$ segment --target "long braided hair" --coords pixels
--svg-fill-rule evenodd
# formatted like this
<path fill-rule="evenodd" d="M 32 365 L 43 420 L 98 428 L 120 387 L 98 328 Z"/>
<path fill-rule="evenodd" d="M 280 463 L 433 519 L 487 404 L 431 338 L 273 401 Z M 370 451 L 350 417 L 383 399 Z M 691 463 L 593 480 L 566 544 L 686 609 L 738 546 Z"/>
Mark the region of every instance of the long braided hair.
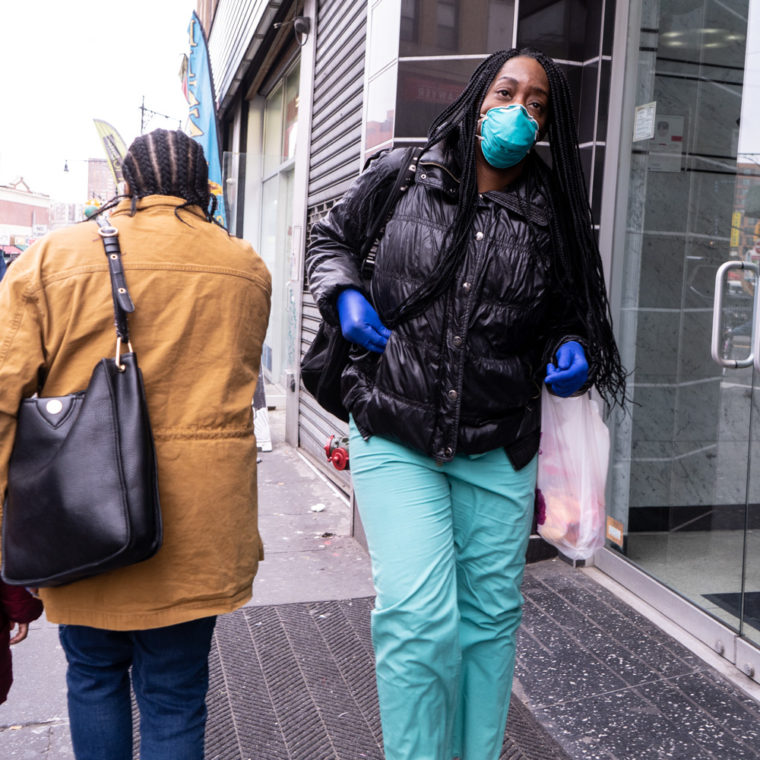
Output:
<path fill-rule="evenodd" d="M 138 199 L 152 195 L 166 195 L 182 198 L 185 202 L 174 209 L 175 216 L 183 221 L 178 212 L 182 209 L 194 205 L 198 206 L 204 211 L 207 221 L 217 223 L 214 217 L 217 204 L 216 196 L 210 192 L 208 180 L 208 167 L 201 145 L 180 130 L 157 129 L 135 139 L 131 144 L 122 163 L 123 176 L 129 185 L 131 204 L 131 216 L 136 213 Z M 119 195 L 101 208 L 98 213 L 112 208 L 123 196 Z"/>
<path fill-rule="evenodd" d="M 551 170 L 534 151 L 529 159 L 552 207 L 550 231 L 558 280 L 574 306 L 585 331 L 595 368 L 595 386 L 608 404 L 625 402 L 626 373 L 622 365 L 614 337 L 600 254 L 594 231 L 586 184 L 581 164 L 571 92 L 565 75 L 553 60 L 534 48 L 503 50 L 490 56 L 479 65 L 461 95 L 431 123 L 424 151 L 443 140 L 454 149 L 461 163 L 460 187 L 455 217 L 447 233 L 435 275 L 423 284 L 401 307 L 401 313 L 415 313 L 417 304 L 427 303 L 443 294 L 465 255 L 469 233 L 477 211 L 476 138 L 481 105 L 492 82 L 506 61 L 518 55 L 534 58 L 545 70 L 550 90 L 548 137 L 551 150 L 552 166 Z"/>

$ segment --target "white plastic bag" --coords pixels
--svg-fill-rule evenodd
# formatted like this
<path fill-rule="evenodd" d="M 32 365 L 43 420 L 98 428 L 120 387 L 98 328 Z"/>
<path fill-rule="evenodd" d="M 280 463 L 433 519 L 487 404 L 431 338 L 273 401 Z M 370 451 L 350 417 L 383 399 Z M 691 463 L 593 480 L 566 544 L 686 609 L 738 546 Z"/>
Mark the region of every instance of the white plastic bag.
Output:
<path fill-rule="evenodd" d="M 609 432 L 601 416 L 597 402 L 592 400 L 588 393 L 578 397 L 562 398 L 554 396 L 544 387 L 542 394 L 542 418 L 537 483 L 538 531 L 540 536 L 572 560 L 589 559 L 604 543 L 605 505 L 605 489 L 609 452 Z"/>

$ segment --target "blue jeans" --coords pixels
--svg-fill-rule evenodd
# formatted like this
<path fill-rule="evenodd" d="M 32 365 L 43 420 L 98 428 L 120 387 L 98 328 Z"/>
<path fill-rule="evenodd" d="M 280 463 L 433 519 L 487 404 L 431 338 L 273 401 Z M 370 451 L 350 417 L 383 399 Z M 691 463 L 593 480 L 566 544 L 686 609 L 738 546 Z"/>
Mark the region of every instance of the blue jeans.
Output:
<path fill-rule="evenodd" d="M 497 760 L 502 746 L 514 670 L 516 633 L 522 614 L 521 586 L 533 512 L 537 457 L 523 469 L 515 471 L 502 448 L 477 456 L 460 455 L 439 467 L 431 458 L 376 436 L 364 442 L 352 421 L 349 428 L 351 475 L 370 553 L 376 597 L 371 623 L 385 755 L 390 760 Z"/>
<path fill-rule="evenodd" d="M 208 657 L 216 617 L 209 617 L 168 627 L 133 631 L 113 631 L 74 625 L 61 625 L 58 634 L 67 659 L 68 708 L 73 748 L 77 760 L 132 760 L 132 720 L 130 698 L 129 668 L 132 667 L 132 682 L 140 713 L 140 756 L 142 760 L 203 760 L 206 715 L 205 698 L 208 687 Z"/>

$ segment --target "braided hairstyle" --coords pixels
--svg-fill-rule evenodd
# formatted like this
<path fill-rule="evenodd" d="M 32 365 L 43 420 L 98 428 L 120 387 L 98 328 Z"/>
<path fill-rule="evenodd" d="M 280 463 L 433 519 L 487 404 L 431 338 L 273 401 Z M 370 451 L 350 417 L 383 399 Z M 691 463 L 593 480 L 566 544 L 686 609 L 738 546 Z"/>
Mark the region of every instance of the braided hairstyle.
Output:
<path fill-rule="evenodd" d="M 214 217 L 218 200 L 210 191 L 208 180 L 208 167 L 203 150 L 199 143 L 180 130 L 157 129 L 134 139 L 123 160 L 122 169 L 124 177 L 129 185 L 131 201 L 131 216 L 136 213 L 138 199 L 152 195 L 166 195 L 182 198 L 185 202 L 174 209 L 175 216 L 180 219 L 179 210 L 195 204 L 203 209 L 209 222 L 218 223 Z M 122 196 L 118 196 L 100 210 L 103 211 L 114 206 Z"/>
<path fill-rule="evenodd" d="M 517 56 L 531 57 L 540 63 L 546 73 L 550 90 L 548 137 L 551 149 L 552 169 L 533 151 L 528 160 L 536 180 L 549 198 L 551 206 L 550 231 L 557 279 L 573 304 L 585 331 L 595 370 L 595 385 L 606 402 L 624 404 L 626 379 L 613 333 L 600 253 L 594 232 L 586 184 L 581 164 L 571 92 L 565 75 L 552 59 L 537 50 L 527 48 L 496 52 L 479 65 L 461 95 L 432 122 L 423 151 L 444 140 L 454 151 L 461 162 L 460 190 L 454 219 L 446 235 L 435 275 L 416 290 L 400 308 L 401 314 L 417 313 L 417 305 L 442 296 L 465 255 L 469 233 L 477 212 L 476 138 L 481 105 L 492 82 L 506 61 Z"/>

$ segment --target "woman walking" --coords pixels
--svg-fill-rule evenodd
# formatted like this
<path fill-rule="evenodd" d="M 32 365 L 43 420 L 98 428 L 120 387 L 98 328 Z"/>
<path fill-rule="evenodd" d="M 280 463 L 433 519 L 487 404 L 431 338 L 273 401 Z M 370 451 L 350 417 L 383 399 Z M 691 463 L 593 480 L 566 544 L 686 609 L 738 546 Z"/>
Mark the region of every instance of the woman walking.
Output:
<path fill-rule="evenodd" d="M 307 261 L 310 286 L 323 316 L 356 345 L 342 379 L 342 398 L 349 415 L 351 473 L 372 560 L 376 597 L 372 626 L 385 753 L 390 760 L 497 760 L 507 716 L 522 603 L 520 590 L 533 511 L 540 429 L 541 383 L 561 397 L 583 392 L 593 383 L 608 401 L 625 397 L 625 377 L 612 332 L 600 257 L 593 231 L 567 80 L 552 60 L 535 50 L 509 50 L 492 55 L 479 66 L 461 96 L 433 122 L 412 183 L 400 199 L 380 241 L 371 283 L 362 279 L 358 257 L 373 218 L 399 171 L 401 151 L 390 151 L 373 160 L 327 217 L 314 226 Z M 551 169 L 532 149 L 543 138 L 551 143 Z"/>
<path fill-rule="evenodd" d="M 143 562 L 63 586 L 41 589 L 48 619 L 60 624 L 60 639 L 67 658 L 68 708 L 76 760 L 132 760 L 130 674 L 140 713 L 141 759 L 146 760 L 201 760 L 203 753 L 209 651 L 216 615 L 241 607 L 248 599 L 262 549 L 257 526 L 256 453 L 251 407 L 270 306 L 270 275 L 248 243 L 231 237 L 214 222 L 206 163 L 201 146 L 180 131 L 157 130 L 134 140 L 123 161 L 126 197 L 111 204 L 110 223 L 118 230 L 126 281 L 136 309 L 129 319 L 130 337 L 139 356 L 156 448 L 164 540 L 156 556 Z M 85 389 L 94 364 L 113 350 L 113 309 L 107 261 L 96 223 L 86 222 L 51 233 L 24 253 L 9 271 L 0 288 L 0 311 L 4 316 L 0 342 L 0 493 L 4 493 L 20 400 L 34 394 L 60 396 Z"/>

